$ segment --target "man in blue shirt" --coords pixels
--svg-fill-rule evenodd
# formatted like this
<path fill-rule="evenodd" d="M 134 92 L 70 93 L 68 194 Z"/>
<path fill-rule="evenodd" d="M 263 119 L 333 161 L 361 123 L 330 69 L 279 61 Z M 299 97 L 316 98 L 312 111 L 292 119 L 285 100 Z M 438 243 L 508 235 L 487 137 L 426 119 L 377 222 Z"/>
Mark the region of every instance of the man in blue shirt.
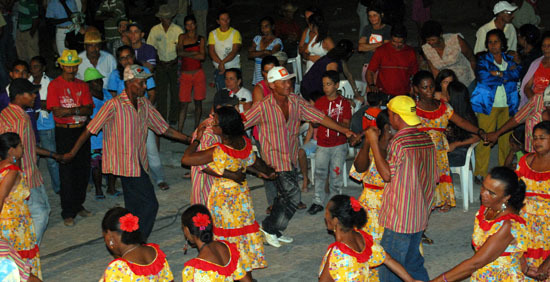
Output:
<path fill-rule="evenodd" d="M 71 14 L 78 12 L 77 6 L 75 0 L 53 0 L 47 5 L 46 17 L 49 25 L 56 25 L 56 40 L 57 50 L 60 57 L 64 49 L 66 49 L 65 45 L 65 41 L 66 35 L 69 30 L 73 24 L 71 20 Z M 71 13 L 67 13 L 66 6 Z"/>

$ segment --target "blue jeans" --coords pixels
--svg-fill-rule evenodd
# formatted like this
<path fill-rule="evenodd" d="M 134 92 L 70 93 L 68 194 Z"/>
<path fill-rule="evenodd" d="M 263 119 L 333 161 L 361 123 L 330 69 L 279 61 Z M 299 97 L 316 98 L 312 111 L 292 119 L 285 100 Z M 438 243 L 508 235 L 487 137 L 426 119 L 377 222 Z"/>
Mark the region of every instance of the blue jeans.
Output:
<path fill-rule="evenodd" d="M 49 202 L 48 197 L 45 190 L 45 185 L 40 185 L 42 186 L 34 187 L 29 191 L 31 192 L 30 197 L 27 203 L 30 211 L 37 239 L 38 246 L 40 244 L 41 240 L 46 229 L 48 224 L 50 211 L 50 206 Z"/>
<path fill-rule="evenodd" d="M 429 277 L 427 271 L 424 266 L 424 258 L 420 253 L 419 248 L 423 231 L 409 234 L 405 233 L 398 233 L 386 228 L 384 231 L 381 244 L 385 251 L 395 260 L 401 264 L 414 279 L 424 281 L 429 281 Z M 384 265 L 379 267 L 379 273 L 380 281 L 389 282 L 399 282 L 403 281 Z"/>
<path fill-rule="evenodd" d="M 224 74 L 220 74 L 218 69 L 216 68 L 214 71 L 214 80 L 216 88 L 216 91 L 218 91 L 225 88 L 225 78 Z"/>
<path fill-rule="evenodd" d="M 45 149 L 52 152 L 56 152 L 55 133 L 55 129 L 54 128 L 47 130 L 40 130 L 38 131 L 40 139 L 40 146 Z M 60 189 L 59 166 L 58 162 L 52 158 L 46 158 L 48 170 L 50 175 L 51 180 L 52 188 L 57 195 Z"/>
<path fill-rule="evenodd" d="M 347 177 L 346 173 L 343 169 L 348 151 L 348 146 L 347 143 L 332 147 L 327 147 L 317 146 L 315 154 L 315 186 L 314 184 L 315 192 L 313 202 L 315 204 L 323 206 L 326 198 L 325 187 L 327 175 L 329 179 L 329 189 L 330 193 L 328 199 L 335 195 L 342 193 L 343 183 L 343 178 L 342 174 Z"/>
<path fill-rule="evenodd" d="M 147 154 L 149 165 L 151 175 L 156 183 L 157 185 L 162 182 L 165 182 L 164 173 L 156 141 L 156 134 L 152 130 L 148 129 L 148 133 L 147 137 L 146 146 Z"/>

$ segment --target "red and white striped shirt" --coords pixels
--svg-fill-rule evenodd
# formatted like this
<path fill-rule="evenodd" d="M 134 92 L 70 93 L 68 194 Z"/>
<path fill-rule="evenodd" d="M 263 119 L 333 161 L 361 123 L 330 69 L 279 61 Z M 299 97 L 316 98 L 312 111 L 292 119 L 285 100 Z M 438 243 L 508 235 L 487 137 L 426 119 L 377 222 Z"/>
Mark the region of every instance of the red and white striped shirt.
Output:
<path fill-rule="evenodd" d="M 288 122 L 276 101 L 273 95 L 266 96 L 259 102 L 253 105 L 245 114 L 245 128 L 249 128 L 253 126 L 257 126 L 259 130 L 260 145 L 263 159 L 268 165 L 273 167 L 277 172 L 286 171 L 292 171 L 293 165 L 297 166 L 299 129 L 301 121 L 309 121 L 315 123 L 319 123 L 324 119 L 325 114 L 311 105 L 304 99 L 294 94 L 288 96 L 289 113 Z"/>
<path fill-rule="evenodd" d="M 141 172 L 140 169 L 140 162 L 146 172 L 149 169 L 146 148 L 147 129 L 150 128 L 157 134 L 163 134 L 170 127 L 147 98 L 143 97 L 137 98 L 137 110 L 135 109 L 124 90 L 121 94 L 106 102 L 91 122 L 87 125 L 87 129 L 93 134 L 97 134 L 102 129 L 104 130 L 102 168 L 103 173 L 109 173 L 120 176 L 131 177 L 139 177 Z"/>
<path fill-rule="evenodd" d="M 201 171 L 208 167 L 208 163 L 204 165 L 196 166 L 191 166 L 191 181 L 192 185 L 191 196 L 191 204 L 200 204 L 207 205 L 208 201 L 208 196 L 214 181 L 215 177 Z M 213 115 L 210 115 L 207 119 L 202 122 L 201 125 L 206 125 L 206 127 L 201 138 L 197 151 L 205 150 L 217 143 L 222 141 L 220 137 L 214 134 L 211 125 L 214 121 Z M 196 138 L 197 130 L 196 129 L 192 135 L 194 141 Z"/>
<path fill-rule="evenodd" d="M 17 105 L 11 103 L 5 108 L 4 108 L 0 114 L 0 134 L 7 132 L 17 133 L 21 139 L 23 150 L 23 155 L 21 161 L 22 165 L 22 169 L 25 175 L 29 188 L 34 188 L 43 185 L 43 178 L 37 166 L 36 141 L 30 118 L 23 108 Z"/>

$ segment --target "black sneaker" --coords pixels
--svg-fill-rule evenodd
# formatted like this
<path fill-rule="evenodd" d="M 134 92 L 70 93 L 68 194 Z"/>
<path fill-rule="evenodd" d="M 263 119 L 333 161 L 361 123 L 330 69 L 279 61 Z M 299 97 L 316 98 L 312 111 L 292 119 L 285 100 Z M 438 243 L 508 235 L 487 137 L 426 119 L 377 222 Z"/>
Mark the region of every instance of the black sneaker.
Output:
<path fill-rule="evenodd" d="M 314 215 L 319 212 L 323 210 L 324 209 L 323 206 L 316 204 L 312 204 L 308 210 L 308 213 L 312 215 Z"/>

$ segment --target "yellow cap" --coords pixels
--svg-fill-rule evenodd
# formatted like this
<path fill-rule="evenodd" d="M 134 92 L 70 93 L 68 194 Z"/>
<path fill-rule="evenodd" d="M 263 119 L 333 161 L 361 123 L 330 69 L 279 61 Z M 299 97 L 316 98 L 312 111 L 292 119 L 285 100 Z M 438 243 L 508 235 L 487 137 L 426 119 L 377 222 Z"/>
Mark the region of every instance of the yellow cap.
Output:
<path fill-rule="evenodd" d="M 389 110 L 399 115 L 404 122 L 411 126 L 417 125 L 421 123 L 419 118 L 416 113 L 416 105 L 414 101 L 410 96 L 401 95 L 393 98 L 388 102 L 387 107 Z"/>
<path fill-rule="evenodd" d="M 64 49 L 62 54 L 61 57 L 59 57 L 57 61 L 60 65 L 69 66 L 75 66 L 79 65 L 82 61 L 75 50 Z"/>

